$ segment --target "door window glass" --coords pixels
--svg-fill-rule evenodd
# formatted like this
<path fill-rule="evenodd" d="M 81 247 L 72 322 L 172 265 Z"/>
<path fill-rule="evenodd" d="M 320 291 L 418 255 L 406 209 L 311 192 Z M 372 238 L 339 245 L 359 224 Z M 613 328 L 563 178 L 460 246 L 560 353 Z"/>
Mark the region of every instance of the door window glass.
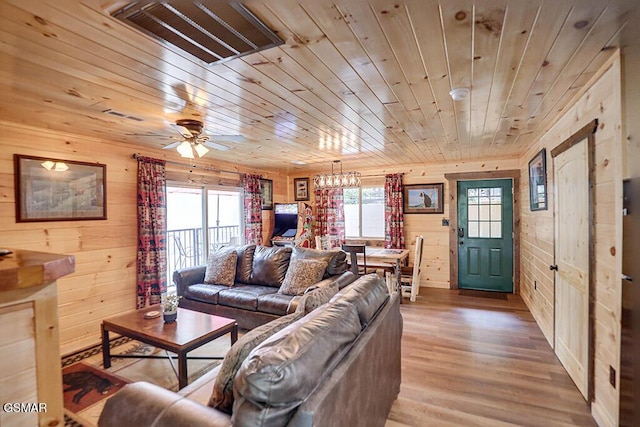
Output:
<path fill-rule="evenodd" d="M 468 210 L 468 238 L 502 238 L 502 188 L 479 188 L 467 190 Z"/>

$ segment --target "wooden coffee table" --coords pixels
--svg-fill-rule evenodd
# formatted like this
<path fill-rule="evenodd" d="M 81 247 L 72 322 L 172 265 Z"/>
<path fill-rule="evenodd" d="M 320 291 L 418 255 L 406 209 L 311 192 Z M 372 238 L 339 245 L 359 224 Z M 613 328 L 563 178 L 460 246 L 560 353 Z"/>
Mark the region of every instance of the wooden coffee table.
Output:
<path fill-rule="evenodd" d="M 188 384 L 187 365 L 187 359 L 222 359 L 222 357 L 187 357 L 187 353 L 230 332 L 231 344 L 237 342 L 238 328 L 236 320 L 185 309 L 178 308 L 177 321 L 172 323 L 164 323 L 162 316 L 151 319 L 145 319 L 144 314 L 153 310 L 161 311 L 161 307 L 157 306 L 147 308 L 127 313 L 103 320 L 101 327 L 102 333 L 102 340 L 103 362 L 105 368 L 111 367 L 111 357 L 130 358 L 166 358 L 165 356 L 145 355 L 111 355 L 109 343 L 109 331 L 113 332 L 177 354 L 178 361 L 178 376 L 179 388 L 182 388 Z"/>

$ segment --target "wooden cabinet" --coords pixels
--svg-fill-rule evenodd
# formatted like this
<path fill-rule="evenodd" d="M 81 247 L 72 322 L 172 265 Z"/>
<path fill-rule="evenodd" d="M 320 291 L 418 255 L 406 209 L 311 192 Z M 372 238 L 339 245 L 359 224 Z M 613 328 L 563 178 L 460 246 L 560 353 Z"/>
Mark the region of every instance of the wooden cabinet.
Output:
<path fill-rule="evenodd" d="M 64 426 L 62 382 L 57 305 L 57 294 L 56 279 L 74 272 L 75 261 L 73 256 L 19 250 L 15 250 L 12 254 L 0 257 L 0 342 L 0 401 L 3 405 L 0 409 L 0 423 L 3 427 L 32 425 L 45 426 Z"/>

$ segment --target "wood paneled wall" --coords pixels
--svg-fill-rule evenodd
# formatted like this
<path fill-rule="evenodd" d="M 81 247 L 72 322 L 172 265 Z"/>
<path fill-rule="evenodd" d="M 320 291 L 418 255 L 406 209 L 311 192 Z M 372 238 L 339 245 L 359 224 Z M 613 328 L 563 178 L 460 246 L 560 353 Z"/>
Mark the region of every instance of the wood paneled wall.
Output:
<path fill-rule="evenodd" d="M 521 219 L 522 223 L 521 295 L 551 345 L 554 341 L 554 276 L 548 265 L 554 264 L 553 177 L 553 163 L 549 153 L 554 148 L 593 119 L 598 119 L 599 125 L 596 133 L 595 162 L 595 259 L 595 284 L 596 288 L 595 321 L 595 400 L 592 406 L 592 414 L 600 426 L 617 426 L 619 391 L 609 384 L 609 365 L 618 371 L 620 359 L 621 273 L 623 148 L 621 113 L 620 61 L 618 57 L 603 68 L 595 80 L 570 108 L 564 112 L 554 126 L 538 139 L 538 143 L 532 146 L 520 162 L 522 182 L 522 201 L 528 201 L 528 162 L 542 147 L 547 149 L 548 210 L 531 212 L 528 203 L 522 203 Z"/>
<path fill-rule="evenodd" d="M 483 162 L 465 162 L 428 165 L 410 165 L 385 169 L 358 169 L 365 176 L 363 185 L 383 185 L 385 173 L 404 172 L 404 184 L 445 182 L 445 209 L 442 215 L 411 214 L 405 216 L 405 233 L 407 244 L 412 250 L 416 235 L 424 235 L 425 241 L 421 286 L 449 288 L 449 244 L 448 227 L 442 226 L 442 220 L 449 217 L 449 191 L 444 173 L 521 169 L 521 294 L 548 341 L 553 347 L 554 295 L 554 281 L 549 266 L 553 261 L 554 246 L 552 161 L 548 158 L 548 199 L 551 203 L 548 210 L 531 212 L 529 208 L 528 161 L 543 147 L 549 151 L 594 118 L 598 118 L 600 124 L 596 136 L 595 210 L 596 232 L 596 328 L 595 401 L 592 407 L 594 417 L 601 426 L 617 425 L 618 391 L 609 384 L 609 365 L 619 370 L 620 327 L 621 219 L 622 196 L 621 189 L 623 165 L 621 118 L 620 60 L 617 55 L 594 78 L 581 94 L 577 94 L 573 107 L 559 113 L 561 117 L 520 160 L 498 160 Z M 291 174 L 288 183 L 288 200 L 294 201 L 293 178 L 308 177 L 313 178 L 312 174 Z M 314 204 L 312 193 L 309 203 Z M 323 174 L 326 169 L 316 171 Z"/>
<path fill-rule="evenodd" d="M 416 236 L 420 235 L 424 237 L 423 257 L 420 280 L 422 286 L 442 288 L 449 288 L 450 283 L 449 252 L 449 226 L 443 226 L 443 219 L 449 219 L 449 194 L 448 183 L 444 176 L 447 173 L 478 172 L 499 170 L 518 169 L 519 165 L 518 160 L 513 159 L 484 161 L 431 164 L 411 164 L 399 167 L 380 169 L 358 169 L 363 175 L 363 186 L 384 186 L 384 174 L 404 172 L 403 183 L 408 184 L 445 183 L 444 214 L 410 214 L 404 216 L 406 245 L 410 250 L 410 261 L 413 261 Z M 313 175 L 292 175 L 289 179 L 289 200 L 294 201 L 293 184 L 293 178 L 310 177 L 313 189 Z M 313 193 L 308 203 L 314 206 Z M 321 169 L 316 173 L 326 173 L 326 169 Z"/>
<path fill-rule="evenodd" d="M 175 153 L 162 150 L 141 152 L 125 144 L 63 133 L 6 122 L 0 122 L 3 131 L 0 136 L 0 240 L 2 247 L 68 254 L 76 256 L 76 272 L 58 280 L 61 354 L 68 354 L 99 342 L 101 319 L 135 308 L 137 220 L 136 196 L 137 162 L 130 156 L 137 151 L 143 155 L 180 161 Z M 69 221 L 22 223 L 15 223 L 15 208 L 13 158 L 14 153 L 107 164 L 107 221 Z M 221 177 L 218 173 L 196 168 L 184 168 L 168 165 L 167 170 L 172 179 L 204 183 L 218 183 Z M 279 202 L 286 200 L 287 185 L 285 175 L 259 170 L 241 170 L 232 165 L 206 161 L 207 166 L 243 172 L 259 173 L 274 181 L 274 201 Z M 265 238 L 272 223 L 272 211 L 264 211 Z M 238 175 L 229 174 L 228 179 L 238 179 Z"/>
<path fill-rule="evenodd" d="M 136 202 L 136 161 L 130 158 L 135 149 L 123 144 L 3 122 L 0 137 L 0 242 L 7 247 L 71 254 L 76 256 L 76 272 L 58 281 L 62 355 L 98 343 L 100 319 L 135 307 Z M 620 61 L 615 60 L 559 120 L 521 159 L 447 163 L 429 165 L 413 164 L 386 169 L 361 169 L 368 184 L 382 185 L 384 173 L 404 172 L 404 184 L 445 182 L 445 209 L 442 215 L 413 214 L 405 217 L 406 240 L 411 248 L 417 234 L 425 236 L 424 265 L 421 280 L 422 286 L 449 287 L 449 244 L 448 227 L 442 225 L 442 220 L 449 217 L 448 188 L 444 173 L 521 169 L 522 231 L 521 294 L 549 342 L 553 344 L 553 277 L 547 266 L 553 262 L 553 205 L 546 211 L 529 212 L 527 163 L 543 146 L 549 151 L 593 118 L 598 118 L 600 126 L 596 135 L 596 330 L 595 397 L 592 413 L 600 425 L 616 425 L 618 409 L 618 392 L 608 382 L 609 366 L 619 367 L 620 330 L 621 216 L 621 181 L 623 172 L 621 114 Z M 16 223 L 14 214 L 13 153 L 103 163 L 107 165 L 108 221 Z M 309 173 L 285 175 L 266 171 L 250 171 L 274 180 L 274 202 L 294 201 L 293 178 L 313 175 Z M 201 171 L 191 172 L 169 166 L 173 178 L 215 183 L 220 175 Z M 161 158 L 173 158 L 172 153 L 159 150 L 140 154 Z M 553 177 L 549 158 L 548 200 L 553 201 Z M 265 211 L 265 239 L 272 225 L 272 212 Z M 238 170 L 232 165 L 207 163 L 228 170 Z"/>

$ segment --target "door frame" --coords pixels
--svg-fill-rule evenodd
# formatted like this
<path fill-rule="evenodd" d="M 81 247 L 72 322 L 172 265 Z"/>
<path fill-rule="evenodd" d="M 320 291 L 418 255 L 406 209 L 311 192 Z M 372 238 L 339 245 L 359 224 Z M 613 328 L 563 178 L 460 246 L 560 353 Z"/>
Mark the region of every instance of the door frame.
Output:
<path fill-rule="evenodd" d="M 551 150 L 551 158 L 553 159 L 577 144 L 585 140 L 587 147 L 588 189 L 588 219 L 589 225 L 588 240 L 589 261 L 588 272 L 589 276 L 588 285 L 588 356 L 587 403 L 590 407 L 594 398 L 595 380 L 595 264 L 595 223 L 594 219 L 595 199 L 594 189 L 595 179 L 595 135 L 598 125 L 598 119 L 594 119 L 557 146 Z M 554 353 L 556 346 L 556 310 L 555 303 L 556 283 L 554 274 L 554 282 L 553 341 Z M 556 209 L 554 202 L 554 264 L 557 264 L 555 250 L 556 223 L 555 219 Z M 553 161 L 552 172 L 555 187 L 555 161 Z"/>
<path fill-rule="evenodd" d="M 513 213 L 513 294 L 519 294 L 520 290 L 520 196 L 520 170 L 497 170 L 495 171 L 469 172 L 467 173 L 448 173 L 443 176 L 448 180 L 449 190 L 449 210 L 450 222 L 449 226 L 450 270 L 450 289 L 458 289 L 458 240 L 457 236 L 458 222 L 458 214 L 457 210 L 458 196 L 458 181 L 502 179 L 512 179 L 513 199 L 513 203 L 512 207 Z"/>

